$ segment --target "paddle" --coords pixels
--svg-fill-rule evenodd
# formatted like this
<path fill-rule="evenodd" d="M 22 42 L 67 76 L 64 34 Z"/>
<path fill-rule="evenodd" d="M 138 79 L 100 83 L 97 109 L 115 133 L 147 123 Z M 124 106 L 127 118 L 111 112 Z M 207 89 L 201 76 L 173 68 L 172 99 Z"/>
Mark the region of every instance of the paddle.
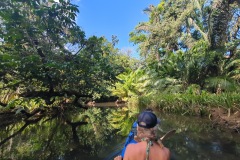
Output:
<path fill-rule="evenodd" d="M 174 134 L 175 134 L 176 130 L 174 129 L 169 131 L 159 139 L 162 141 L 162 142 L 166 139 Z"/>

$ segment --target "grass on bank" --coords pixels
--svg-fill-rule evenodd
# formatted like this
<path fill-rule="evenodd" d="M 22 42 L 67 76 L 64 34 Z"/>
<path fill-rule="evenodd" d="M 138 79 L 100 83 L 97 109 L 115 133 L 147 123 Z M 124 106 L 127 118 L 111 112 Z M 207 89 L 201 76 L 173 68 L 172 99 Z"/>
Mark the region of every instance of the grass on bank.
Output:
<path fill-rule="evenodd" d="M 158 109 L 164 112 L 168 112 L 180 114 L 185 115 L 193 115 L 208 116 L 209 114 L 210 109 L 215 108 L 222 108 L 228 111 L 228 116 L 229 116 L 235 111 L 236 111 L 240 110 L 240 94 L 236 93 L 211 94 L 206 92 L 204 92 L 198 95 L 184 93 L 186 94 L 163 94 L 147 96 L 143 97 L 139 97 L 139 107 L 142 108 L 147 106 L 149 107 Z"/>

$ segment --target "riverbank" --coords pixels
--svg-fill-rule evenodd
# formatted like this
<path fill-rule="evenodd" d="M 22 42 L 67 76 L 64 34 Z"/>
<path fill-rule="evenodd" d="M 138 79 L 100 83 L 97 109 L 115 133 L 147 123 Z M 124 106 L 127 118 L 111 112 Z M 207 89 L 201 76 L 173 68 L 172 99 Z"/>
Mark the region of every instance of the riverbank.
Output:
<path fill-rule="evenodd" d="M 229 117 L 227 110 L 222 108 L 213 108 L 208 111 L 209 113 L 209 119 L 212 124 L 213 128 L 221 128 L 227 130 L 228 130 L 231 132 L 235 132 L 239 134 L 240 134 L 240 111 L 234 111 Z M 93 105 L 87 106 L 90 107 L 121 107 L 127 105 L 125 104 L 117 104 L 113 102 L 110 102 L 106 103 L 97 103 Z M 198 109 L 194 110 L 197 112 L 200 110 Z M 196 113 L 195 115 L 200 115 Z"/>
<path fill-rule="evenodd" d="M 236 93 L 229 93 L 213 94 L 206 92 L 201 92 L 201 94 L 186 93 L 166 94 L 160 94 L 147 96 L 143 96 L 138 98 L 139 102 L 139 107 L 141 108 L 147 106 L 153 108 L 162 112 L 179 114 L 183 116 L 197 116 L 205 118 L 209 118 L 210 123 L 213 127 L 222 128 L 226 129 L 232 132 L 240 133 L 240 94 Z M 231 113 L 228 116 L 228 112 Z"/>
<path fill-rule="evenodd" d="M 212 123 L 213 128 L 220 128 L 231 131 L 229 132 L 234 132 L 240 134 L 240 111 L 237 110 L 232 112 L 232 113 L 229 117 L 227 110 L 222 108 L 211 108 L 209 111 L 209 117 L 210 123 Z M 26 115 L 24 114 L 16 114 L 16 110 L 14 109 L 12 110 L 4 111 L 0 111 L 0 123 L 1 125 L 5 125 L 9 123 L 15 123 L 15 121 L 19 121 L 20 120 L 24 117 L 26 118 Z M 92 107 L 119 107 L 119 106 L 112 102 L 110 103 L 97 103 L 96 106 L 89 106 Z M 35 116 L 32 113 L 30 117 Z"/>
<path fill-rule="evenodd" d="M 234 111 L 229 117 L 227 111 L 222 108 L 215 108 L 210 110 L 210 114 L 209 118 L 213 124 L 213 127 L 218 127 L 227 129 L 231 131 L 232 132 L 240 133 L 240 111 Z"/>

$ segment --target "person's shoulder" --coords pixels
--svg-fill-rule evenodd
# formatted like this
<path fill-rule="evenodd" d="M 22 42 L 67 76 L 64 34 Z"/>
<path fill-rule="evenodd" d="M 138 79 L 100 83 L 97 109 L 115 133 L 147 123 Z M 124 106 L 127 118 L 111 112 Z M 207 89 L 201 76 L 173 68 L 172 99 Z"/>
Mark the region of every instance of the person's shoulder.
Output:
<path fill-rule="evenodd" d="M 169 160 L 170 158 L 170 153 L 171 155 L 169 148 L 163 147 L 163 150 L 166 156 L 166 158 L 167 156 Z"/>
<path fill-rule="evenodd" d="M 129 143 L 127 147 L 127 148 L 131 148 L 130 149 L 135 147 L 139 144 L 137 143 Z"/>
<path fill-rule="evenodd" d="M 144 154 L 146 149 L 146 144 L 144 148 L 144 144 L 141 142 L 134 144 L 129 144 L 126 149 L 126 153 L 125 154 L 124 159 L 139 159 L 137 158 L 143 156 L 143 152 Z"/>
<path fill-rule="evenodd" d="M 170 149 L 165 147 L 164 147 L 166 151 L 166 152 L 170 154 Z"/>
<path fill-rule="evenodd" d="M 129 147 L 129 150 L 136 150 L 134 151 L 138 150 L 141 150 L 143 147 L 144 151 L 146 147 L 146 143 L 144 142 L 140 142 L 138 143 L 132 143 L 127 146 L 128 149 Z"/>
<path fill-rule="evenodd" d="M 165 147 L 163 147 L 163 150 L 166 152 L 170 152 L 169 148 Z"/>

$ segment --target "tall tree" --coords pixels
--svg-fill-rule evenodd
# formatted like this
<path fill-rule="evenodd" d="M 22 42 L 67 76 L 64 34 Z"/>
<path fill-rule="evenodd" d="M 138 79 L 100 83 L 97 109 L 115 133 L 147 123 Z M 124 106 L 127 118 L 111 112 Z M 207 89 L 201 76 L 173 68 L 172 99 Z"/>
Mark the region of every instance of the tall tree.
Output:
<path fill-rule="evenodd" d="M 231 42 L 236 42 L 233 48 L 236 49 L 239 37 L 239 1 L 235 0 L 227 1 L 229 0 L 211 0 L 207 1 L 203 0 L 195 0 L 191 1 L 181 0 L 166 0 L 161 2 L 156 6 L 151 5 L 144 10 L 149 14 L 149 21 L 140 23 L 130 35 L 133 42 L 139 45 L 142 55 L 148 55 L 154 51 L 154 54 L 161 54 L 163 49 L 166 51 L 175 51 L 181 49 L 188 49 L 192 47 L 199 39 L 203 39 L 209 43 L 211 49 L 216 49 L 220 47 L 225 47 L 225 44 Z"/>
<path fill-rule="evenodd" d="M 240 32 L 239 27 L 239 7 L 240 3 L 236 0 L 194 0 L 190 1 L 182 0 L 163 0 L 156 6 L 151 5 L 144 10 L 149 16 L 149 22 L 142 22 L 137 25 L 134 31 L 130 33 L 130 40 L 139 46 L 141 53 L 149 67 L 151 71 L 155 71 L 157 76 L 153 78 L 153 81 L 158 82 L 167 78 L 173 79 L 176 82 L 181 82 L 184 89 L 191 84 L 197 84 L 204 88 L 206 79 L 213 77 L 227 79 L 227 72 L 235 73 L 233 77 L 237 76 L 236 72 L 232 71 L 238 68 L 238 66 L 226 67 L 231 61 L 239 59 L 239 36 Z"/>
<path fill-rule="evenodd" d="M 52 104 L 56 97 L 69 97 L 74 96 L 76 101 L 79 97 L 100 95 L 106 90 L 106 86 L 110 85 L 118 71 L 114 71 L 117 67 L 113 62 L 108 60 L 113 56 L 114 52 L 113 45 L 103 37 L 98 37 L 94 36 L 87 39 L 85 34 L 75 22 L 76 14 L 78 10 L 76 5 L 71 4 L 69 0 L 60 0 L 56 2 L 52 0 L 6 0 L 1 2 L 0 21 L 1 19 L 0 34 L 1 44 L 0 51 L 1 68 L 0 70 L 2 89 L 10 89 L 17 92 L 20 97 L 39 97 L 44 99 L 47 104 Z"/>

